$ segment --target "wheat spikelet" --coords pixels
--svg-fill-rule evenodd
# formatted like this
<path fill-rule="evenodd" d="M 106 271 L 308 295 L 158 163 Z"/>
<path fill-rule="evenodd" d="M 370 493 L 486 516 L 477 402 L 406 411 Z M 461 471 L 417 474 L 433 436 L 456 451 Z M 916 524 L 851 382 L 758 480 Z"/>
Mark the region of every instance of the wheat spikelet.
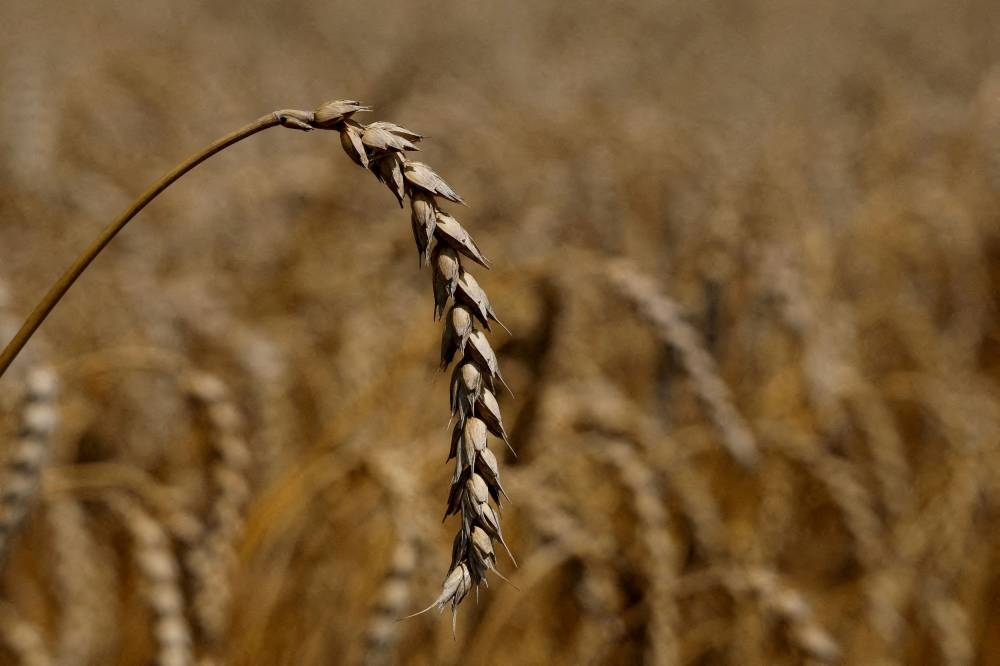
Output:
<path fill-rule="evenodd" d="M 439 206 L 440 199 L 461 204 L 465 202 L 429 165 L 409 159 L 406 154 L 415 150 L 422 135 L 388 122 L 378 122 L 364 125 L 351 118 L 356 112 L 370 110 L 359 102 L 341 100 L 322 105 L 306 123 L 340 132 L 343 149 L 355 163 L 370 170 L 389 190 L 401 205 L 408 196 L 411 206 L 411 224 L 420 263 L 431 265 L 435 319 L 443 317 L 449 301 L 453 301 L 442 337 L 441 366 L 446 367 L 457 352 L 462 354 L 452 392 L 452 414 L 456 419 L 452 440 L 452 456 L 456 462 L 445 515 L 460 514 L 460 528 L 454 542 L 452 561 L 440 595 L 429 608 L 451 606 L 454 620 L 458 605 L 472 589 L 485 583 L 487 571 L 496 571 L 495 545 L 499 543 L 510 554 L 502 534 L 498 509 L 502 491 L 496 457 L 487 446 L 487 433 L 508 441 L 495 393 L 503 381 L 495 354 L 476 322 L 489 332 L 492 323 L 501 324 L 484 290 L 463 264 L 463 258 L 489 268 L 488 262 L 473 239 L 459 222 Z"/>
<path fill-rule="evenodd" d="M 289 448 L 297 440 L 295 407 L 291 399 L 291 372 L 287 350 L 277 339 L 229 312 L 224 301 L 213 299 L 200 295 L 198 311 L 185 313 L 185 324 L 203 333 L 219 346 L 224 353 L 231 355 L 248 376 L 253 400 L 247 409 L 252 418 L 248 430 L 254 452 L 253 479 L 258 483 L 266 483 L 278 469 L 282 458 L 290 453 Z"/>
<path fill-rule="evenodd" d="M 854 539 L 858 558 L 864 566 L 876 568 L 883 554 L 884 544 L 881 539 L 883 529 L 879 518 L 874 510 L 871 495 L 858 477 L 857 471 L 848 463 L 824 451 L 811 435 L 777 423 L 761 423 L 761 429 L 779 452 L 799 463 L 819 482 L 827 487 L 830 498 L 842 512 L 845 524 Z"/>
<path fill-rule="evenodd" d="M 21 617 L 15 608 L 6 602 L 0 602 L 0 635 L 7 646 L 16 656 L 22 666 L 51 666 L 55 664 L 47 647 L 46 640 L 39 627 Z"/>
<path fill-rule="evenodd" d="M 773 457 L 761 471 L 761 499 L 757 513 L 756 533 L 759 541 L 761 562 L 773 562 L 782 552 L 795 519 L 796 497 L 797 490 L 794 483 L 795 477 L 791 463 L 779 457 Z"/>
<path fill-rule="evenodd" d="M 823 450 L 812 436 L 775 423 L 761 423 L 760 428 L 767 438 L 783 455 L 802 465 L 803 469 L 825 487 L 832 502 L 841 513 L 846 528 L 852 538 L 856 558 L 867 578 L 881 584 L 864 586 L 869 616 L 874 627 L 881 632 L 887 646 L 893 642 L 892 628 L 898 624 L 900 614 L 898 594 L 883 594 L 886 589 L 885 570 L 887 559 L 891 554 L 890 545 L 886 540 L 881 520 L 874 510 L 875 502 L 859 477 L 855 467 Z"/>
<path fill-rule="evenodd" d="M 61 605 L 58 626 L 57 655 L 61 666 L 84 666 L 103 659 L 116 630 L 113 609 L 116 603 L 116 581 L 102 559 L 110 556 L 99 547 L 88 528 L 86 514 L 79 501 L 68 497 L 57 497 L 46 500 L 46 511 L 55 559 L 55 580 Z"/>
<path fill-rule="evenodd" d="M 725 447 L 734 460 L 747 467 L 753 467 L 759 455 L 753 434 L 746 422 L 735 406 L 730 390 L 721 378 L 715 363 L 700 341 L 697 331 L 684 320 L 676 304 L 658 290 L 654 282 L 639 273 L 631 263 L 623 260 L 608 265 L 606 274 L 613 287 L 637 306 L 642 314 L 655 326 L 656 331 L 663 341 L 679 351 L 686 370 L 691 376 L 701 399 L 708 407 L 713 421 L 720 430 Z"/>
<path fill-rule="evenodd" d="M 626 626 L 622 618 L 624 602 L 623 594 L 616 579 L 614 567 L 609 562 L 586 559 L 583 564 L 585 568 L 585 574 L 576 593 L 583 615 L 572 654 L 573 663 L 594 665 L 609 663 L 610 654 L 625 632 Z"/>
<path fill-rule="evenodd" d="M 858 345 L 857 325 L 851 309 L 844 303 L 824 303 L 824 311 L 835 310 L 835 316 L 819 317 L 817 307 L 807 294 L 802 271 L 793 269 L 784 253 L 776 250 L 766 256 L 765 269 L 775 292 L 781 296 L 783 304 L 781 311 L 790 328 L 800 337 L 804 350 L 803 368 L 820 425 L 829 437 L 836 436 L 847 418 L 845 403 L 853 409 L 859 423 L 869 440 L 869 447 L 887 511 L 895 518 L 905 516 L 912 508 L 911 474 L 901 439 L 892 420 L 892 414 L 881 395 L 863 374 L 856 352 Z"/>
<path fill-rule="evenodd" d="M 0 88 L 3 92 L 4 103 L 0 104 L 0 115 L 4 122 L 17 122 L 27 108 L 38 114 L 38 120 L 29 131 L 7 134 L 3 152 L 5 169 L 16 181 L 18 187 L 26 191 L 39 191 L 51 186 L 54 180 L 51 176 L 56 159 L 60 128 L 63 124 L 59 113 L 61 88 L 53 82 L 53 64 L 49 51 L 32 38 L 31 26 L 45 22 L 44 14 L 31 7 L 27 16 L 8 16 L 11 28 L 0 71 Z"/>
<path fill-rule="evenodd" d="M 595 533 L 589 529 L 585 519 L 566 507 L 566 497 L 543 484 L 533 483 L 523 478 L 511 479 L 514 487 L 532 491 L 531 496 L 524 499 L 525 507 L 530 513 L 534 526 L 542 536 L 553 541 L 566 551 L 587 559 L 599 560 L 608 557 L 614 550 L 614 541 L 609 537 Z"/>
<path fill-rule="evenodd" d="M 56 374 L 49 368 L 36 367 L 30 371 L 27 377 L 20 419 L 20 427 L 13 451 L 6 464 L 0 489 L 0 562 L 6 557 L 14 534 L 29 509 L 37 490 L 40 471 L 49 453 L 50 439 L 59 419 L 55 403 L 57 386 Z"/>
<path fill-rule="evenodd" d="M 968 612 L 954 596 L 946 590 L 943 580 L 932 578 L 924 583 L 922 593 L 918 602 L 922 614 L 926 616 L 937 639 L 937 645 L 945 664 L 963 666 L 974 663 L 976 651 L 971 639 L 972 629 Z"/>
<path fill-rule="evenodd" d="M 977 534 L 976 513 L 982 501 L 982 476 L 987 467 L 978 460 L 977 450 L 957 452 L 949 463 L 948 487 L 941 498 L 925 512 L 924 523 L 919 527 L 924 547 L 915 560 L 922 565 L 922 579 L 917 581 L 917 605 L 934 635 L 945 662 L 949 664 L 971 664 L 976 651 L 972 642 L 973 633 L 968 614 L 960 597 L 960 587 L 965 579 L 974 575 L 973 549 L 981 537 Z"/>
<path fill-rule="evenodd" d="M 679 555 L 667 524 L 668 516 L 653 473 L 631 446 L 623 442 L 602 440 L 597 442 L 602 454 L 616 466 L 632 496 L 638 520 L 639 537 L 645 550 L 650 569 L 648 573 L 650 618 L 647 627 L 647 663 L 660 665 L 677 663 L 680 655 L 680 641 L 675 631 L 679 618 L 675 602 L 674 580 L 679 564 Z"/>
<path fill-rule="evenodd" d="M 287 455 L 287 446 L 298 439 L 295 406 L 291 394 L 291 380 L 288 361 L 282 349 L 271 340 L 260 334 L 249 338 L 240 350 L 243 362 L 254 378 L 254 386 L 258 394 L 256 405 L 259 421 L 255 441 L 260 445 L 253 448 L 260 451 L 255 457 L 255 471 L 266 483 L 277 470 L 283 455 Z"/>
<path fill-rule="evenodd" d="M 177 559 L 172 550 L 168 534 L 160 522 L 127 494 L 120 492 L 109 492 L 105 498 L 107 503 L 121 518 L 133 541 L 133 557 L 142 579 L 142 590 L 147 605 L 154 618 L 153 635 L 157 649 L 156 662 L 159 666 L 188 666 L 193 663 L 192 640 L 191 632 L 185 613 L 185 600 L 180 584 L 180 573 Z"/>
<path fill-rule="evenodd" d="M 684 518 L 689 521 L 696 540 L 708 555 L 724 555 L 728 550 L 725 538 L 725 530 L 719 508 L 704 478 L 693 469 L 687 457 L 694 452 L 684 450 L 665 433 L 657 422 L 609 383 L 602 381 L 590 381 L 571 384 L 550 392 L 550 405 L 546 411 L 570 422 L 574 427 L 601 433 L 614 433 L 639 445 L 647 455 L 655 460 L 657 469 L 662 470 L 667 482 L 667 490 L 675 496 Z"/>
<path fill-rule="evenodd" d="M 755 597 L 764 609 L 775 615 L 786 623 L 790 638 L 804 653 L 817 660 L 828 663 L 838 661 L 841 653 L 838 644 L 822 626 L 815 621 L 813 611 L 805 599 L 799 592 L 785 584 L 778 575 L 771 571 L 758 568 L 730 571 L 725 576 L 724 583 L 735 592 L 749 592 Z"/>
<path fill-rule="evenodd" d="M 250 461 L 250 454 L 243 436 L 243 419 L 226 386 L 218 377 L 207 373 L 191 373 L 184 382 L 188 395 L 203 410 L 208 421 L 210 442 L 215 456 L 211 470 L 213 494 L 206 523 L 198 544 L 188 555 L 187 562 L 195 576 L 194 609 L 198 622 L 210 649 L 222 639 L 226 628 L 232 591 L 230 581 L 236 561 L 235 545 L 242 533 L 244 522 L 244 511 L 249 495 L 249 485 L 246 477 Z"/>
<path fill-rule="evenodd" d="M 410 601 L 410 589 L 417 562 L 419 538 L 415 530 L 404 528 L 397 536 L 390 563 L 390 567 L 377 599 L 375 608 L 367 628 L 365 637 L 366 649 L 364 663 L 374 666 L 381 664 L 390 664 L 394 662 L 395 647 L 399 639 L 399 625 L 397 620 L 404 612 Z"/>
<path fill-rule="evenodd" d="M 398 620 L 410 602 L 410 590 L 419 555 L 421 527 L 419 520 L 414 520 L 408 509 L 412 501 L 416 479 L 411 469 L 398 462 L 398 458 L 393 455 L 382 455 L 374 459 L 376 469 L 387 493 L 395 520 L 395 541 L 388 571 L 368 622 L 365 637 L 365 651 L 363 663 L 374 666 L 393 663 L 396 659 L 395 650 L 399 639 L 400 627 Z"/>

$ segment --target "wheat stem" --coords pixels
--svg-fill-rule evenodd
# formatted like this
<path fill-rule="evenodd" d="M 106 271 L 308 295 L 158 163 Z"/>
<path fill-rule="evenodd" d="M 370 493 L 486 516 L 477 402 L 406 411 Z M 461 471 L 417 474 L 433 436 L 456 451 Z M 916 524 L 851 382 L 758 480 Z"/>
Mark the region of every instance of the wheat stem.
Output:
<path fill-rule="evenodd" d="M 209 158 L 234 144 L 259 132 L 280 125 L 285 125 L 289 119 L 308 112 L 274 111 L 221 138 L 190 156 L 154 183 L 128 206 L 125 211 L 102 231 L 53 285 L 29 315 L 22 326 L 0 354 L 0 377 L 4 373 L 48 315 L 91 263 L 129 221 L 162 192 L 188 172 Z"/>

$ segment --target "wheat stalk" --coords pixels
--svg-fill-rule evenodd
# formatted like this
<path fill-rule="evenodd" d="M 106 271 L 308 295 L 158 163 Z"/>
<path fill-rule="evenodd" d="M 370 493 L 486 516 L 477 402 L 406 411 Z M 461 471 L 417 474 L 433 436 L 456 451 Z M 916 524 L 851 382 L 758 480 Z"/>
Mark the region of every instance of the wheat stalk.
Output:
<path fill-rule="evenodd" d="M 314 129 L 338 129 L 356 111 L 368 109 L 358 103 L 349 101 L 334 101 L 323 105 L 315 111 L 288 109 L 271 112 L 209 144 L 180 163 L 141 194 L 93 240 L 50 288 L 28 316 L 13 338 L 0 353 L 0 377 L 5 372 L 50 313 L 79 278 L 103 250 L 132 219 L 158 196 L 187 173 L 211 157 L 241 141 L 262 131 L 278 126 L 307 131 Z"/>

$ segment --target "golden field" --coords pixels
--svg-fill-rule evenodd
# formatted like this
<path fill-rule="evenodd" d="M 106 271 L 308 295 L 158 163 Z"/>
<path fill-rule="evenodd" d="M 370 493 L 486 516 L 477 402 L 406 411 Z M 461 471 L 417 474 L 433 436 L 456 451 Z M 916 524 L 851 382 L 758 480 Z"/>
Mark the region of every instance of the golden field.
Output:
<path fill-rule="evenodd" d="M 373 105 L 369 119 L 392 121 L 426 134 L 420 153 L 470 204 L 450 207 L 493 264 L 475 273 L 507 327 L 489 336 L 513 393 L 497 393 L 516 457 L 492 440 L 511 502 L 503 505 L 504 533 L 519 565 L 498 554 L 499 577 L 459 606 L 454 637 L 448 612 L 395 621 L 435 600 L 448 567 L 456 518 L 441 522 L 449 492 L 449 375 L 438 371 L 440 336 L 427 268 L 419 269 L 408 218 L 382 186 L 345 157 L 336 133 L 268 130 L 205 162 L 143 211 L 94 263 L 0 382 L 3 475 L 0 479 L 0 664 L 120 665 L 518 664 L 1000 664 L 1000 5 L 990 1 L 450 2 L 33 3 L 0 1 L 0 326 L 6 339 L 77 253 L 142 190 L 193 150 L 269 111 L 347 97 Z M 52 394 L 39 413 L 35 390 Z"/>

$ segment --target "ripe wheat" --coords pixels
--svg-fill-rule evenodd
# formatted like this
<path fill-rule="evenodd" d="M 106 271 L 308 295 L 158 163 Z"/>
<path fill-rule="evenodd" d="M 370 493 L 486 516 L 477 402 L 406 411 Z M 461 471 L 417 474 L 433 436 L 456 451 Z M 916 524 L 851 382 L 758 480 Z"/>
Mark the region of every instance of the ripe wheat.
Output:
<path fill-rule="evenodd" d="M 154 618 L 153 636 L 157 646 L 157 666 L 188 666 L 193 663 L 193 647 L 192 632 L 185 615 L 185 600 L 180 584 L 180 566 L 172 549 L 167 529 L 137 501 L 127 494 L 120 492 L 107 493 L 106 500 L 111 508 L 119 514 L 134 543 L 133 555 L 136 566 L 141 576 L 145 601 Z"/>
<path fill-rule="evenodd" d="M 53 285 L 0 355 L 0 376 L 6 370 L 58 302 L 109 242 L 152 200 L 190 170 L 213 155 L 258 132 L 278 126 L 305 131 L 317 129 L 338 131 L 344 151 L 353 162 L 370 171 L 388 188 L 402 208 L 407 197 L 411 205 L 411 224 L 420 264 L 431 264 L 435 319 L 440 319 L 448 308 L 441 345 L 441 368 L 446 368 L 457 354 L 460 359 L 451 381 L 451 411 L 455 421 L 449 458 L 457 460 L 448 498 L 446 516 L 459 513 L 461 524 L 453 545 L 452 561 L 440 595 L 427 609 L 451 605 L 453 613 L 469 592 L 485 583 L 487 571 L 496 571 L 495 543 L 500 543 L 510 556 L 500 525 L 499 507 L 502 490 L 497 458 L 487 445 L 488 434 L 502 439 L 510 446 L 496 397 L 497 385 L 505 385 L 495 353 L 478 325 L 490 332 L 492 323 L 502 326 L 483 288 L 463 264 L 463 258 L 489 269 L 489 263 L 466 229 L 440 205 L 440 200 L 464 205 L 464 200 L 429 165 L 409 159 L 423 135 L 389 122 L 379 121 L 365 125 L 353 119 L 355 114 L 372 110 L 355 100 L 334 100 L 313 111 L 287 109 L 273 112 L 222 138 L 190 157 L 154 184 L 113 221 Z M 209 407 L 211 421 L 225 417 L 226 424 L 213 424 L 224 446 L 219 474 L 220 498 L 215 508 L 220 515 L 237 516 L 247 493 L 241 470 L 246 447 L 230 431 L 238 427 L 239 415 L 225 404 Z M 193 559 L 206 581 L 225 579 L 216 566 L 208 563 L 225 558 L 234 534 L 240 530 L 239 519 L 224 521 L 217 515 L 218 532 Z M 204 632 L 210 637 L 221 633 L 228 586 L 214 583 L 205 587 L 197 606 Z M 224 392 L 206 380 L 191 387 L 197 400 L 218 402 Z"/>
<path fill-rule="evenodd" d="M 11 652 L 16 655 L 20 663 L 26 666 L 50 666 L 55 663 L 50 654 L 42 632 L 40 628 L 19 615 L 16 609 L 6 602 L 0 602 L 0 638 Z"/>
<path fill-rule="evenodd" d="M 487 571 L 496 571 L 495 544 L 500 543 L 510 556 L 499 521 L 499 501 L 504 495 L 496 457 L 488 447 L 488 434 L 508 441 L 496 395 L 498 385 L 505 385 L 495 353 L 477 323 L 489 332 L 492 322 L 502 326 L 483 288 L 463 264 L 463 258 L 489 269 L 489 263 L 474 240 L 456 219 L 440 207 L 439 199 L 461 204 L 465 202 L 429 165 L 408 159 L 407 154 L 416 150 L 422 135 L 389 122 L 376 122 L 365 126 L 351 118 L 357 112 L 370 110 L 359 102 L 342 101 L 326 104 L 316 112 L 311 124 L 340 131 L 342 147 L 357 165 L 367 168 L 389 189 L 402 207 L 405 197 L 410 199 L 412 229 L 420 265 L 431 265 L 435 318 L 445 317 L 440 353 L 442 370 L 458 355 L 460 359 L 451 377 L 451 411 L 455 421 L 448 460 L 456 459 L 445 516 L 460 514 L 460 527 L 453 544 L 452 560 L 439 597 L 423 612 L 435 606 L 440 610 L 451 604 L 454 624 L 456 608 L 471 590 L 485 583 Z M 297 127 L 309 118 L 293 117 L 290 126 Z M 449 301 L 453 303 L 445 316 Z"/>
<path fill-rule="evenodd" d="M 243 530 L 243 512 L 249 493 L 249 484 L 245 479 L 251 455 L 242 433 L 243 420 L 225 385 L 218 377 L 205 373 L 193 373 L 186 380 L 185 387 L 193 402 L 205 413 L 210 441 L 215 455 L 211 473 L 214 492 L 207 521 L 198 543 L 189 554 L 187 563 L 198 583 L 194 601 L 195 614 L 206 642 L 214 646 L 223 638 L 229 613 L 231 592 L 229 579 L 233 573 L 236 557 L 235 546 Z"/>
<path fill-rule="evenodd" d="M 52 536 L 52 551 L 54 562 L 54 578 L 61 605 L 58 618 L 58 640 L 55 646 L 59 664 L 67 666 L 82 666 L 107 660 L 107 656 L 101 654 L 115 633 L 114 607 L 118 592 L 113 574 L 106 566 L 107 553 L 97 541 L 89 528 L 86 512 L 81 502 L 72 497 L 46 497 L 45 507 L 49 531 Z"/>
<path fill-rule="evenodd" d="M 27 513 L 37 492 L 41 468 L 49 453 L 50 439 L 58 418 L 55 402 L 57 383 L 55 374 L 51 369 L 40 367 L 32 370 L 27 377 L 18 436 L 14 451 L 6 464 L 0 496 L 0 563 L 5 557 L 14 534 Z"/>

